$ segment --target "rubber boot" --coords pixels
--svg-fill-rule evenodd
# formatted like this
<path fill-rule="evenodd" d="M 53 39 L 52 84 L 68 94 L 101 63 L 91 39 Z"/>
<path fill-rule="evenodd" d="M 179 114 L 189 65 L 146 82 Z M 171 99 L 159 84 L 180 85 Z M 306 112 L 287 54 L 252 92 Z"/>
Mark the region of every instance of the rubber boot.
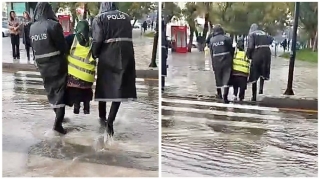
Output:
<path fill-rule="evenodd" d="M 99 111 L 99 115 L 100 125 L 104 127 L 106 127 L 106 121 L 107 123 L 106 114 L 106 102 L 99 102 L 98 107 Z"/>
<path fill-rule="evenodd" d="M 90 114 L 90 103 L 91 102 L 88 101 L 84 102 L 84 114 Z"/>
<path fill-rule="evenodd" d="M 259 94 L 263 94 L 264 83 L 264 79 L 262 78 L 260 78 L 260 83 L 259 90 Z"/>
<path fill-rule="evenodd" d="M 74 108 L 73 113 L 75 114 L 79 114 L 80 112 L 80 102 L 76 102 L 74 105 Z"/>
<path fill-rule="evenodd" d="M 256 82 L 252 84 L 252 96 L 251 101 L 256 101 L 257 93 L 257 83 Z"/>
<path fill-rule="evenodd" d="M 118 111 L 121 103 L 119 102 L 112 102 L 111 108 L 110 109 L 108 118 L 107 122 L 107 126 L 106 130 L 109 135 L 112 136 L 114 135 L 114 131 L 113 124 L 114 122 Z"/>
<path fill-rule="evenodd" d="M 165 82 L 165 77 L 163 75 L 161 78 L 161 88 L 162 92 L 164 92 Z"/>
<path fill-rule="evenodd" d="M 65 111 L 65 107 L 61 108 L 57 108 L 56 111 L 55 109 L 56 115 L 55 121 L 53 129 L 54 130 L 59 133 L 64 135 L 65 134 L 68 132 L 63 128 L 62 123 L 64 119 Z"/>
<path fill-rule="evenodd" d="M 228 104 L 230 101 L 228 99 L 229 87 L 225 87 L 227 88 L 224 88 L 224 92 L 223 97 L 224 103 Z"/>
<path fill-rule="evenodd" d="M 218 99 L 222 99 L 222 95 L 221 88 L 217 88 L 217 92 L 216 97 Z"/>

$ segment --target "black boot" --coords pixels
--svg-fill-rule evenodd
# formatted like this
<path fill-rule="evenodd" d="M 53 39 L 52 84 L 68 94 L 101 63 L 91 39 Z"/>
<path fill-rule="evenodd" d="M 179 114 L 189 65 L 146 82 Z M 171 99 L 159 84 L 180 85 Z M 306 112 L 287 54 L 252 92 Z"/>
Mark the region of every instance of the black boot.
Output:
<path fill-rule="evenodd" d="M 228 104 L 230 101 L 228 99 L 229 87 L 225 87 L 224 90 L 223 98 L 224 102 L 224 103 Z"/>
<path fill-rule="evenodd" d="M 217 91 L 216 98 L 218 99 L 222 99 L 222 95 L 221 88 L 218 88 Z"/>
<path fill-rule="evenodd" d="M 106 130 L 109 135 L 112 136 L 114 135 L 114 131 L 113 124 L 114 122 L 118 111 L 121 103 L 119 102 L 112 102 L 111 108 L 110 109 L 108 118 L 107 122 L 107 126 Z"/>
<path fill-rule="evenodd" d="M 88 101 L 84 102 L 84 114 L 90 114 L 90 103 L 91 102 Z"/>
<path fill-rule="evenodd" d="M 259 94 L 263 94 L 264 83 L 264 79 L 260 77 L 260 83 L 259 90 Z"/>
<path fill-rule="evenodd" d="M 252 83 L 252 96 L 251 101 L 256 101 L 257 93 L 257 83 L 255 82 L 256 83 Z"/>
<path fill-rule="evenodd" d="M 99 116 L 100 124 L 102 127 L 106 127 L 106 120 L 107 122 L 106 115 L 106 102 L 99 102 L 98 106 L 99 112 Z"/>
<path fill-rule="evenodd" d="M 74 111 L 73 109 L 74 114 L 79 114 L 80 112 L 80 102 L 76 102 L 74 105 Z"/>
<path fill-rule="evenodd" d="M 58 108 L 54 111 L 56 112 L 56 117 L 53 129 L 54 130 L 59 133 L 64 135 L 65 134 L 68 132 L 63 128 L 62 123 L 64 119 L 65 112 L 65 108 L 64 107 L 62 108 Z"/>

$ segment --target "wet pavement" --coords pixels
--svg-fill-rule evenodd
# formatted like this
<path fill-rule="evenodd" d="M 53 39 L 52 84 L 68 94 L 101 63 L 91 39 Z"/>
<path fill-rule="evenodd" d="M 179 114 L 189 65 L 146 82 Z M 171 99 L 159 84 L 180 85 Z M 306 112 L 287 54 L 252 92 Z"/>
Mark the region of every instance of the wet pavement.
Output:
<path fill-rule="evenodd" d="M 146 37 L 140 35 L 140 30 L 133 29 L 133 42 L 135 51 L 136 69 L 138 70 L 149 69 L 149 65 L 151 61 L 153 44 L 153 38 Z M 2 38 L 2 62 L 4 63 L 8 63 L 33 64 L 32 60 L 28 63 L 27 58 L 25 47 L 22 41 L 22 37 L 20 40 L 20 56 L 21 56 L 20 60 L 13 60 L 12 55 L 12 51 L 10 37 L 6 37 Z M 157 64 L 158 62 L 158 57 L 157 59 Z"/>
<path fill-rule="evenodd" d="M 190 54 L 170 54 L 168 60 L 169 67 L 166 87 L 162 97 L 162 177 L 176 177 L 180 176 L 197 177 L 209 176 L 218 177 L 288 177 L 317 177 L 318 173 L 318 118 L 316 113 L 283 112 L 276 108 L 234 104 L 223 104 L 210 97 L 204 100 L 204 96 L 212 96 L 216 93 L 214 75 L 211 69 L 211 62 L 201 54 L 194 52 Z M 317 98 L 317 71 L 317 67 L 313 64 L 296 61 L 294 85 L 295 98 Z M 260 95 L 259 98 L 266 96 L 276 96 L 281 97 L 286 87 L 288 68 L 288 61 L 281 58 L 272 58 L 272 65 L 271 80 L 265 84 L 265 95 Z M 251 90 L 247 90 L 246 100 L 250 100 Z M 231 89 L 229 94 L 233 94 Z"/>
<path fill-rule="evenodd" d="M 71 120 L 64 125 L 69 132 L 65 137 L 57 137 L 51 129 L 54 121 L 54 114 L 47 102 L 41 82 L 34 72 L 19 72 L 15 74 L 9 73 L 3 73 L 3 95 L 2 99 L 3 109 L 2 113 L 3 135 L 3 161 L 11 161 L 3 163 L 3 176 L 14 176 L 16 177 L 25 176 L 45 177 L 50 176 L 57 177 L 62 176 L 71 177 L 112 177 L 125 176 L 129 177 L 142 176 L 147 176 L 149 177 L 158 176 L 158 81 L 146 80 L 137 78 L 137 82 L 138 102 L 122 103 L 115 122 L 115 131 L 114 142 L 110 145 L 106 145 L 103 140 L 103 130 L 99 127 L 97 105 L 96 101 L 91 103 L 91 115 L 86 115 L 82 114 L 76 115 L 72 113 L 72 108 L 66 108 L 66 117 Z M 109 108 L 111 104 L 107 104 Z"/>
<path fill-rule="evenodd" d="M 164 94 L 162 98 L 162 176 L 167 177 L 176 177 L 180 176 L 197 177 L 211 176 L 216 177 L 290 177 L 317 177 L 318 171 L 318 127 L 317 114 L 295 113 L 284 113 L 275 108 L 219 103 L 215 101 L 192 100 L 181 97 L 169 98 Z"/>
<path fill-rule="evenodd" d="M 211 69 L 211 62 L 210 57 L 205 57 L 204 53 L 200 53 L 195 50 L 191 53 L 183 54 L 173 53 L 169 52 L 168 63 L 168 76 L 166 79 L 166 93 L 169 94 L 183 96 L 198 96 L 202 95 L 207 96 L 212 96 L 216 94 L 214 73 Z M 318 98 L 318 75 L 314 75 L 318 73 L 318 66 L 313 63 L 310 63 L 296 60 L 295 64 L 293 86 L 294 96 L 289 96 L 292 98 Z M 272 57 L 270 80 L 265 82 L 264 91 L 264 95 L 258 95 L 258 100 L 266 96 L 271 97 L 287 97 L 283 94 L 287 88 L 288 70 L 289 61 L 283 58 L 277 57 Z M 246 100 L 250 100 L 251 96 L 251 85 L 248 85 L 248 89 L 246 92 Z M 232 88 L 229 93 L 232 94 Z"/>

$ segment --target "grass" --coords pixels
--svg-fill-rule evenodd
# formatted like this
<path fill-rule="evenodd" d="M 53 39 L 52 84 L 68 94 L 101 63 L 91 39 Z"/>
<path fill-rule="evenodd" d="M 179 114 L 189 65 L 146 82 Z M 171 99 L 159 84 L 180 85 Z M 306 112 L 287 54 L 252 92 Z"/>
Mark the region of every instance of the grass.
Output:
<path fill-rule="evenodd" d="M 155 32 L 153 30 L 152 32 L 148 32 L 143 35 L 147 37 L 152 37 L 153 39 Z"/>
<path fill-rule="evenodd" d="M 312 49 L 303 49 L 296 51 L 296 59 L 301 61 L 305 61 L 315 63 L 319 62 L 318 61 L 318 53 L 317 51 L 313 52 Z M 284 53 L 284 54 L 279 57 L 281 57 L 289 59 L 290 57 L 290 53 L 288 52 L 289 53 Z"/>

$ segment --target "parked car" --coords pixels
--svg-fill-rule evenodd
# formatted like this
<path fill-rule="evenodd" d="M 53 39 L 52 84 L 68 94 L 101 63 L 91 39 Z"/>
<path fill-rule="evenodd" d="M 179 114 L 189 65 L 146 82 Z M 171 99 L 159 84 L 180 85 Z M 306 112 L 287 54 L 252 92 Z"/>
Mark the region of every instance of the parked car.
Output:
<path fill-rule="evenodd" d="M 2 37 L 8 37 L 10 35 L 10 31 L 8 25 L 8 23 L 3 21 L 2 24 Z"/>

